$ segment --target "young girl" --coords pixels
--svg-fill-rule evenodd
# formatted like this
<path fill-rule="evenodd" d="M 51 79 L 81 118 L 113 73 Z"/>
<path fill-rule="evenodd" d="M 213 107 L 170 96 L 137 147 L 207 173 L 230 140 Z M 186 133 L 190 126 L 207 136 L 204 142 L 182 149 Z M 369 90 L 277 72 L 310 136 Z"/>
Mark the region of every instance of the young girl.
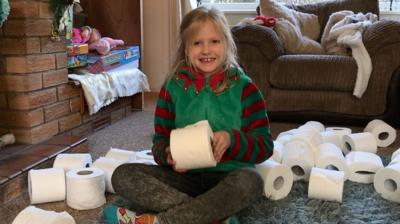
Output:
<path fill-rule="evenodd" d="M 273 144 L 269 134 L 269 124 L 262 95 L 258 89 L 239 67 L 236 61 L 236 48 L 226 19 L 219 10 L 199 7 L 186 15 L 180 27 L 180 40 L 178 54 L 171 74 L 160 91 L 155 114 L 155 132 L 152 150 L 157 166 L 141 164 L 124 164 L 116 169 L 112 177 L 112 183 L 116 193 L 130 201 L 135 212 L 143 214 L 138 215 L 123 208 L 115 209 L 120 223 L 154 223 L 191 223 L 217 223 L 245 208 L 263 195 L 263 180 L 255 171 L 254 164 L 262 162 L 272 155 Z M 185 126 L 207 119 L 214 133 L 212 145 L 214 156 L 218 163 L 216 167 L 192 170 L 176 170 L 169 148 L 170 133 L 173 129 L 186 127 Z"/>

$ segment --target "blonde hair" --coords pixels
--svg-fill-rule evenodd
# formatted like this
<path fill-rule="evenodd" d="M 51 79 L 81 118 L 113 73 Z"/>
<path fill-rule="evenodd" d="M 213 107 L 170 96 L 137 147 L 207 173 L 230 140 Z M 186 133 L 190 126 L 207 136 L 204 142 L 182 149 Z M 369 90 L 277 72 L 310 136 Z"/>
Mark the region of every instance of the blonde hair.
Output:
<path fill-rule="evenodd" d="M 234 41 L 227 21 L 223 13 L 217 9 L 213 8 L 209 8 L 202 6 L 189 12 L 183 19 L 180 26 L 178 45 L 176 56 L 172 68 L 171 75 L 178 72 L 182 67 L 189 67 L 193 68 L 193 66 L 190 62 L 187 56 L 187 50 L 188 46 L 199 28 L 202 24 L 208 21 L 212 22 L 216 28 L 223 36 L 222 42 L 225 46 L 225 55 L 222 66 L 223 71 L 227 71 L 230 67 L 234 66 L 239 67 L 237 61 L 236 46 Z"/>

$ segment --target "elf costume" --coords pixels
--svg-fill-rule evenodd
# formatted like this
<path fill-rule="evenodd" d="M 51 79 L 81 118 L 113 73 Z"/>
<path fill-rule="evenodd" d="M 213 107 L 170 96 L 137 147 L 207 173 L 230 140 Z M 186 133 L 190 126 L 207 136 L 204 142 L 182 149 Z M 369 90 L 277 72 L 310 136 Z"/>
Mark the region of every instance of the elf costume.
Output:
<path fill-rule="evenodd" d="M 231 68 L 227 73 L 221 72 L 207 77 L 190 69 L 183 69 L 169 79 L 160 91 L 155 114 L 155 132 L 152 149 L 156 162 L 161 165 L 167 165 L 167 156 L 166 149 L 169 145 L 170 133 L 173 129 L 184 127 L 202 120 L 208 120 L 213 131 L 225 130 L 229 132 L 231 141 L 231 146 L 225 153 L 221 160 L 216 167 L 201 170 L 217 170 L 228 171 L 243 167 L 250 167 L 262 162 L 272 155 L 273 144 L 270 136 L 269 123 L 266 113 L 264 101 L 261 94 L 258 89 L 246 75 L 240 70 L 236 68 Z M 215 93 L 220 86 L 224 78 L 224 74 L 228 76 L 228 85 L 221 93 Z"/>

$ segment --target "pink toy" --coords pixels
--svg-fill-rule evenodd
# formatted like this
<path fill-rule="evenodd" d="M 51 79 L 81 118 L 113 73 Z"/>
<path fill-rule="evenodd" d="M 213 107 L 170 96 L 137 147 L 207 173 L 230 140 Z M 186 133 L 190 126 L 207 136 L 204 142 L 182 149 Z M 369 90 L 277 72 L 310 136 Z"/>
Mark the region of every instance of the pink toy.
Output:
<path fill-rule="evenodd" d="M 92 33 L 92 28 L 88 26 L 83 26 L 85 27 L 77 28 L 73 28 L 72 33 L 72 43 L 84 43 L 88 42 L 89 39 Z"/>
<path fill-rule="evenodd" d="M 115 48 L 115 47 L 120 45 L 124 45 L 124 41 L 123 40 L 115 39 L 107 37 L 101 37 L 101 36 L 100 32 L 96 29 L 93 28 L 88 42 L 89 44 L 89 50 L 95 50 L 100 54 L 105 55 L 109 53 L 111 49 Z"/>

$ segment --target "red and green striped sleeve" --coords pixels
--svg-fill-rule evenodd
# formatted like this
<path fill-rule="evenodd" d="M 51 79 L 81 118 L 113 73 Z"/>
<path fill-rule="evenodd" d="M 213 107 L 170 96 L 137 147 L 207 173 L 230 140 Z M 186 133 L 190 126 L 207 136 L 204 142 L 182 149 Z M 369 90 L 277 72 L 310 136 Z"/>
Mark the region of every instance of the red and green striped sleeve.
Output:
<path fill-rule="evenodd" d="M 234 129 L 230 131 L 231 142 L 231 146 L 223 156 L 222 161 L 234 160 L 243 162 L 256 164 L 264 161 L 272 155 L 273 149 L 273 142 L 270 134 L 269 121 L 266 112 L 265 102 L 264 101 L 261 93 L 254 83 L 250 81 L 244 85 L 241 96 L 242 113 L 241 118 L 241 126 L 240 130 Z"/>
<path fill-rule="evenodd" d="M 155 111 L 154 125 L 155 133 L 153 137 L 153 143 L 152 152 L 155 160 L 157 164 L 162 165 L 168 165 L 167 160 L 167 154 L 166 149 L 169 145 L 170 139 L 170 135 L 171 131 L 175 128 L 174 122 L 175 118 L 175 115 L 172 104 L 172 98 L 169 92 L 165 86 L 160 90 Z"/>

